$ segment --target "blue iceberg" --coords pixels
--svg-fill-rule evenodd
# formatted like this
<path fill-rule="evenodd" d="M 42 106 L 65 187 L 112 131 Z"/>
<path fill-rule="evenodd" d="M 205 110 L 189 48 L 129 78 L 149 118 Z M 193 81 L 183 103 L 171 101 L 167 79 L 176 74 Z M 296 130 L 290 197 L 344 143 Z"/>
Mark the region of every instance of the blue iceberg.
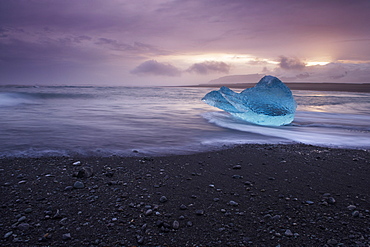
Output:
<path fill-rule="evenodd" d="M 230 113 L 230 114 L 248 122 L 260 125 L 273 126 L 278 126 L 290 124 L 293 121 L 297 105 L 293 97 L 291 90 L 280 80 L 276 77 L 272 76 L 265 76 L 254 87 L 246 89 L 240 93 L 237 93 L 226 87 L 222 87 L 217 91 L 210 92 L 204 96 L 202 100 L 206 103 Z"/>

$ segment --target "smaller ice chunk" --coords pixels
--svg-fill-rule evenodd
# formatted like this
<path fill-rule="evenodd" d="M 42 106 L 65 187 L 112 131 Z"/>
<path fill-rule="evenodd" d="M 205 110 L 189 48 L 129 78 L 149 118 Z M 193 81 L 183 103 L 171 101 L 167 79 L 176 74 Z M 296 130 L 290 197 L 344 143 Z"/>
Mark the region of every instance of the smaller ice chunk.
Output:
<path fill-rule="evenodd" d="M 265 76 L 254 87 L 246 89 L 240 93 L 237 93 L 226 87 L 222 87 L 217 91 L 210 92 L 204 96 L 202 100 L 206 103 L 230 113 L 230 114 L 248 122 L 260 125 L 273 126 L 278 126 L 290 124 L 293 121 L 297 105 L 289 88 L 280 80 L 276 77 L 272 76 Z"/>

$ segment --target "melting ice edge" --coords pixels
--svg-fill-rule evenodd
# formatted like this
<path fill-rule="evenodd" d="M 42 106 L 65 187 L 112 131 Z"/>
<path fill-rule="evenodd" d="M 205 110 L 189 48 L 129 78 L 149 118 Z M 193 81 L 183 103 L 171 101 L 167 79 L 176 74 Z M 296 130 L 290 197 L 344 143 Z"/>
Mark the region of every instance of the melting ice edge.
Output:
<path fill-rule="evenodd" d="M 205 103 L 223 110 L 238 118 L 253 124 L 272 126 L 278 126 L 290 124 L 294 119 L 294 117 L 297 106 L 291 91 L 283 82 L 276 77 L 272 76 L 264 76 L 254 87 L 243 90 L 241 93 L 237 93 L 226 87 L 222 87 L 216 91 L 212 91 L 205 95 L 202 99 Z"/>

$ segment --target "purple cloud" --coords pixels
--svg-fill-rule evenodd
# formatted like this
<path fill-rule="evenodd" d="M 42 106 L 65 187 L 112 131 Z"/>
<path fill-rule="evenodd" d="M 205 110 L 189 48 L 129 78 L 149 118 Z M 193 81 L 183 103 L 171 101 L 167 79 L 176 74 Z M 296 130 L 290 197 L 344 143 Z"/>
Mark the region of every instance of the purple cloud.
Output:
<path fill-rule="evenodd" d="M 135 53 L 139 56 L 142 54 L 153 55 L 162 55 L 169 54 L 169 52 L 159 49 L 157 47 L 147 44 L 139 42 L 134 42 L 132 45 L 124 43 L 114 39 L 103 38 L 99 38 L 95 43 L 97 45 L 101 45 L 106 47 L 109 49 L 123 51 Z"/>
<path fill-rule="evenodd" d="M 187 72 L 195 73 L 204 75 L 212 73 L 229 73 L 230 69 L 231 66 L 223 62 L 213 61 L 206 61 L 202 63 L 196 63 L 192 65 L 188 70 L 187 68 Z"/>
<path fill-rule="evenodd" d="M 286 70 L 301 70 L 305 68 L 306 64 L 299 59 L 297 58 L 289 58 L 284 56 L 280 56 L 279 59 L 279 67 Z"/>
<path fill-rule="evenodd" d="M 179 76 L 181 75 L 181 71 L 174 66 L 170 64 L 166 63 L 160 63 L 155 60 L 149 60 L 144 62 L 129 72 L 133 73 L 131 74 L 142 75 L 152 75 L 169 76 L 173 77 L 175 76 Z"/>
<path fill-rule="evenodd" d="M 251 62 L 247 65 L 250 73 L 257 73 L 264 65 L 271 71 L 272 65 L 262 63 L 283 54 L 302 57 L 310 61 L 319 61 L 323 58 L 332 59 L 324 62 L 353 62 L 353 66 L 358 67 L 360 63 L 367 63 L 370 57 L 369 34 L 370 17 L 369 12 L 370 4 L 368 0 L 307 1 L 285 0 L 274 1 L 232 0 L 189 0 L 157 1 L 137 0 L 133 1 L 117 0 L 113 1 L 93 0 L 35 1 L 14 0 L 0 2 L 0 72 L 1 76 L 0 83 L 10 83 L 29 80 L 40 81 L 43 74 L 52 64 L 61 82 L 69 72 L 66 67 L 79 71 L 80 77 L 75 79 L 89 83 L 92 69 L 103 78 L 115 74 L 119 82 L 126 82 L 133 64 L 161 55 L 161 59 L 174 63 L 172 59 L 178 55 L 200 55 L 213 53 L 244 54 L 260 58 L 261 61 Z M 187 77 L 199 75 L 212 75 L 212 73 L 228 73 L 231 65 L 234 71 L 243 71 L 243 66 L 231 60 L 230 64 L 197 63 L 192 65 L 182 77 L 183 81 L 189 81 Z M 304 73 L 309 69 L 301 60 L 283 56 L 279 61 L 279 68 L 286 73 L 299 74 L 296 70 L 304 68 Z M 154 69 L 154 62 L 148 67 L 165 74 L 181 74 L 180 70 L 176 68 L 169 73 L 162 69 Z M 33 77 L 19 71 L 30 71 Z M 351 75 L 346 75 L 343 79 L 347 79 Z M 35 68 L 35 64 L 41 65 Z"/>

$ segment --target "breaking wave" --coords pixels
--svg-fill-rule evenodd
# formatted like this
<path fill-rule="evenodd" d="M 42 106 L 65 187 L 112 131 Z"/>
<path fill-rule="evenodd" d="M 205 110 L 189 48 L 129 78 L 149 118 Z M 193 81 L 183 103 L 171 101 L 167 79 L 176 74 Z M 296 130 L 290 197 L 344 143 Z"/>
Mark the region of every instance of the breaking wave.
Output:
<path fill-rule="evenodd" d="M 370 122 L 370 116 L 363 115 L 343 114 L 315 112 L 304 112 L 298 111 L 292 124 L 286 126 L 272 127 L 261 126 L 247 123 L 236 118 L 227 113 L 221 112 L 210 112 L 203 114 L 204 118 L 211 123 L 224 128 L 240 131 L 244 133 L 248 133 L 262 135 L 268 137 L 280 138 L 282 140 L 302 143 L 314 145 L 357 148 L 370 148 L 370 128 L 368 123 Z"/>
<path fill-rule="evenodd" d="M 89 94 L 79 94 L 75 93 L 71 94 L 55 93 L 32 93 L 12 92 L 0 92 L 0 107 L 9 106 L 14 106 L 22 104 L 28 104 L 39 103 L 40 100 L 66 99 L 84 99 L 92 98 L 93 96 Z"/>
<path fill-rule="evenodd" d="M 250 143 L 268 144 L 285 143 L 300 143 L 347 148 L 370 148 L 370 94 L 362 93 L 309 92 L 297 91 L 293 92 L 299 105 L 294 121 L 289 126 L 267 127 L 255 125 L 239 120 L 222 111 L 214 112 L 214 108 L 207 105 L 200 100 L 209 90 L 208 88 L 186 88 L 164 87 L 143 88 L 135 87 L 92 87 L 58 86 L 54 87 L 0 86 L 0 156 L 22 156 L 26 157 L 54 155 L 58 156 L 79 154 L 104 156 L 115 155 L 129 156 L 137 154 L 132 151 L 137 150 L 139 155 L 159 155 L 177 153 L 193 153 L 235 144 Z"/>

